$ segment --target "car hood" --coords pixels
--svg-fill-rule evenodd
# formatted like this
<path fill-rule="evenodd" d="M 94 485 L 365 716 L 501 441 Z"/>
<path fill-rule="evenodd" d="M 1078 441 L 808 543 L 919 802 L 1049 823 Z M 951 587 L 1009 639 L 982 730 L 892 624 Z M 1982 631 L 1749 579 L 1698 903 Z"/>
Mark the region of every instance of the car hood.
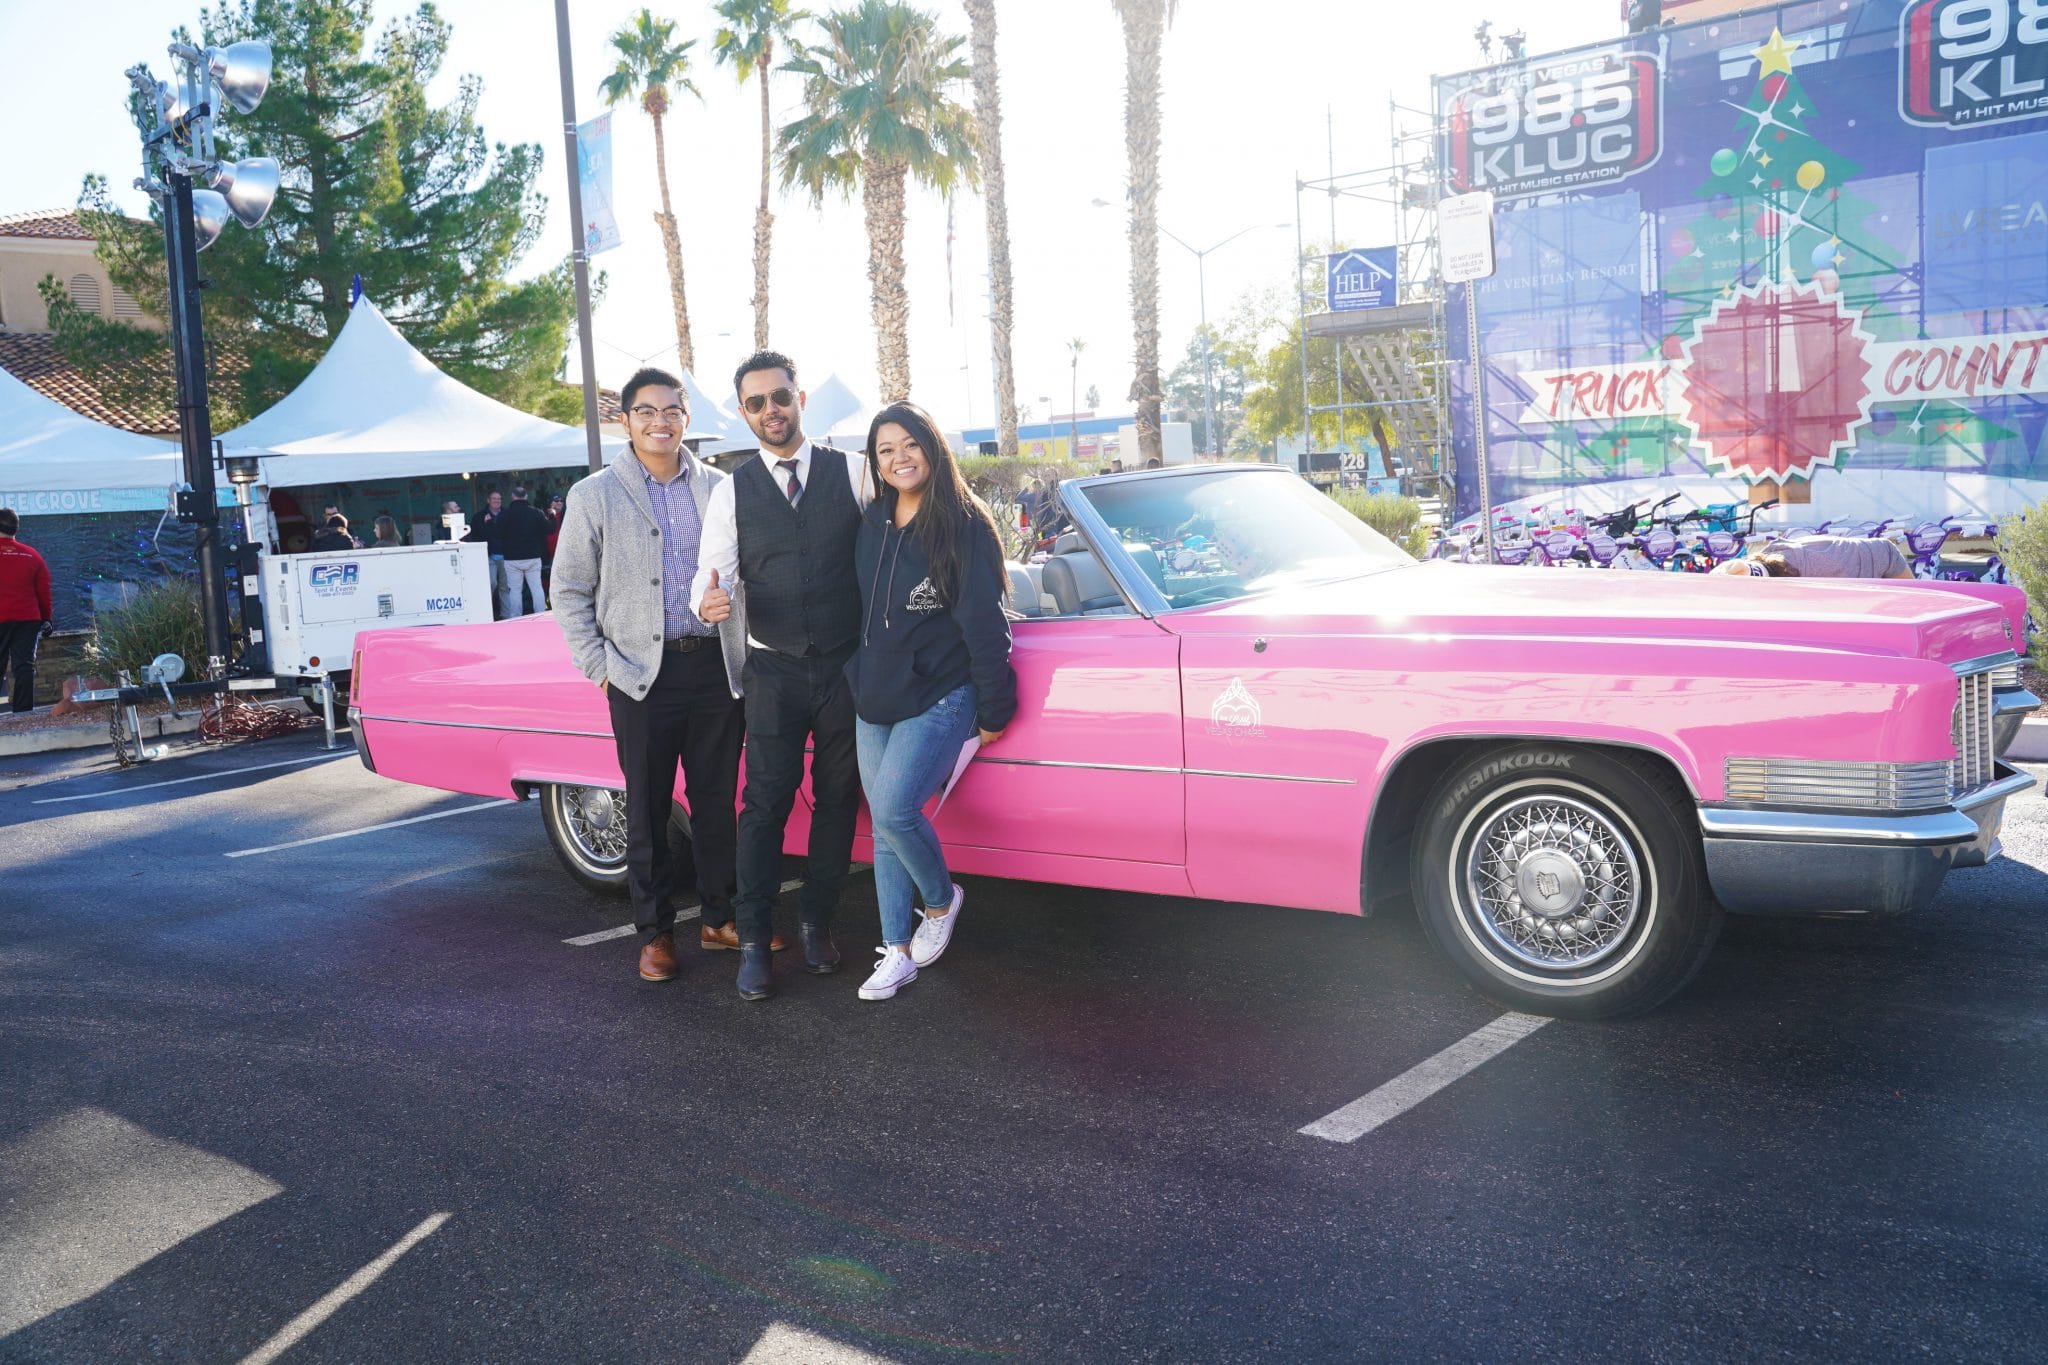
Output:
<path fill-rule="evenodd" d="M 1433 634 L 1747 642 L 1927 658 L 1954 663 L 2010 651 L 2006 614 L 1996 605 L 1933 585 L 1901 580 L 1805 580 L 1623 571 L 1487 567 L 1428 562 L 1338 581 L 1286 587 L 1219 606 L 1170 614 L 1162 621 L 1178 633 Z"/>

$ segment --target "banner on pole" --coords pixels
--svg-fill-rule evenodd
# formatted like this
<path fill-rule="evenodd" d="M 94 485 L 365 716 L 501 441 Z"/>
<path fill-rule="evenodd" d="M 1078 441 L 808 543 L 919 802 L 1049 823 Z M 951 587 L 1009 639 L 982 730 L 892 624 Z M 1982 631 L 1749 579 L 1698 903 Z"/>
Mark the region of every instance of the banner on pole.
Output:
<path fill-rule="evenodd" d="M 612 185 L 611 114 L 607 113 L 577 126 L 577 161 L 584 219 L 582 233 L 586 254 L 593 255 L 620 246 L 622 241 L 613 206 Z"/>

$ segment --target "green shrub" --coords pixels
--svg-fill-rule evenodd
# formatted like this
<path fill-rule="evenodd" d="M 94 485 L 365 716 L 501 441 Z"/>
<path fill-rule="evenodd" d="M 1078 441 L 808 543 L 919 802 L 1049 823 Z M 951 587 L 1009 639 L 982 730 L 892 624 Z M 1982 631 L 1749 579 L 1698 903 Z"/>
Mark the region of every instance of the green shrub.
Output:
<path fill-rule="evenodd" d="M 1428 530 L 1422 523 L 1422 506 L 1418 500 L 1394 494 L 1370 495 L 1355 489 L 1333 488 L 1327 494 L 1347 511 L 1416 558 L 1424 554 L 1428 545 Z"/>
<path fill-rule="evenodd" d="M 2037 665 L 2048 670 L 2048 503 L 2040 503 L 2027 514 L 2010 516 L 2000 524 L 1997 542 L 1998 554 L 2006 566 L 2013 582 L 2026 592 L 2033 621 L 2039 626 L 2034 643 L 2034 658 Z"/>
<path fill-rule="evenodd" d="M 143 587 L 129 603 L 97 613 L 95 635 L 85 654 L 92 669 L 110 680 L 121 669 L 139 678 L 143 668 L 161 653 L 176 653 L 187 662 L 187 677 L 203 676 L 206 654 L 200 597 L 196 584 L 186 579 L 173 579 Z"/>

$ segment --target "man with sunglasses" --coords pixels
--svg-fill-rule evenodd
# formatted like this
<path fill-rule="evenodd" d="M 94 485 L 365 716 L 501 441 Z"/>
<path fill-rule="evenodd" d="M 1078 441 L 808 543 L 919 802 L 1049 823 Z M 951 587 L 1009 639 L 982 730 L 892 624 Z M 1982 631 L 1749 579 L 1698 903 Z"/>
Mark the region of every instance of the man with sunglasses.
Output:
<path fill-rule="evenodd" d="M 551 579 L 555 613 L 577 667 L 604 692 L 626 787 L 628 888 L 643 941 L 638 970 L 643 980 L 666 981 L 678 975 L 673 897 L 680 874 L 666 836 L 680 761 L 691 818 L 696 879 L 702 906 L 701 942 L 707 947 L 729 946 L 735 887 L 735 804 L 743 725 L 739 695 L 747 629 L 743 611 L 721 624 L 705 622 L 690 610 L 690 587 L 697 572 L 707 505 L 727 477 L 698 459 L 682 443 L 688 420 L 687 399 L 676 377 L 651 367 L 633 374 L 620 391 L 632 448 L 569 489 Z"/>
<path fill-rule="evenodd" d="M 812 748 L 812 822 L 799 912 L 804 968 L 817 975 L 835 972 L 841 959 L 829 929 L 848 871 L 859 793 L 853 704 L 843 669 L 857 642 L 861 600 L 852 556 L 862 511 L 872 498 L 865 457 L 811 442 L 801 428 L 804 399 L 792 360 L 776 351 L 760 351 L 742 363 L 734 376 L 739 407 L 760 444 L 759 455 L 714 489 L 706 508 L 703 543 L 690 606 L 702 621 L 721 624 L 743 613 L 748 644 L 744 674 L 747 778 L 738 828 L 738 990 L 749 1001 L 771 995 L 770 947 L 784 832 L 803 775 L 806 743 Z"/>

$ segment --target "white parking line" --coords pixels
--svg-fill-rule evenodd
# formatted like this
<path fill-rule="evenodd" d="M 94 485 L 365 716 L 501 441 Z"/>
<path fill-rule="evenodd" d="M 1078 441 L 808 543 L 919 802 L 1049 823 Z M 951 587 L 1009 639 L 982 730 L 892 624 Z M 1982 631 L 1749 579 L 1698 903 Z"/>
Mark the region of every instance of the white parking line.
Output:
<path fill-rule="evenodd" d="M 363 1267 L 295 1318 L 242 1360 L 241 1365 L 268 1365 L 303 1339 L 350 1299 L 363 1292 L 412 1247 L 440 1228 L 452 1215 L 447 1212 L 438 1212 L 425 1219 L 397 1243 Z"/>
<path fill-rule="evenodd" d="M 356 829 L 302 839 L 276 845 L 226 852 L 223 856 L 230 858 L 239 858 L 282 851 L 381 831 L 408 825 L 518 803 L 512 798 L 501 798 L 455 809 L 431 813 Z"/>
<path fill-rule="evenodd" d="M 1418 1104 L 1550 1022 L 1549 1018 L 1509 1012 L 1355 1101 L 1298 1130 L 1300 1134 L 1348 1144 Z"/>
<path fill-rule="evenodd" d="M 638 933 L 636 925 L 630 923 L 616 928 L 564 939 L 563 943 L 574 946 L 588 946 Z M 699 918 L 702 907 L 691 907 L 685 910 L 678 910 L 677 921 Z M 802 879 L 795 879 L 782 883 L 778 890 L 781 895 L 802 886 Z"/>
<path fill-rule="evenodd" d="M 30 804 L 54 804 L 115 796 L 204 780 L 315 762 L 327 761 L 350 755 L 337 753 L 312 755 L 293 759 L 207 773 L 103 791 L 34 800 Z"/>

